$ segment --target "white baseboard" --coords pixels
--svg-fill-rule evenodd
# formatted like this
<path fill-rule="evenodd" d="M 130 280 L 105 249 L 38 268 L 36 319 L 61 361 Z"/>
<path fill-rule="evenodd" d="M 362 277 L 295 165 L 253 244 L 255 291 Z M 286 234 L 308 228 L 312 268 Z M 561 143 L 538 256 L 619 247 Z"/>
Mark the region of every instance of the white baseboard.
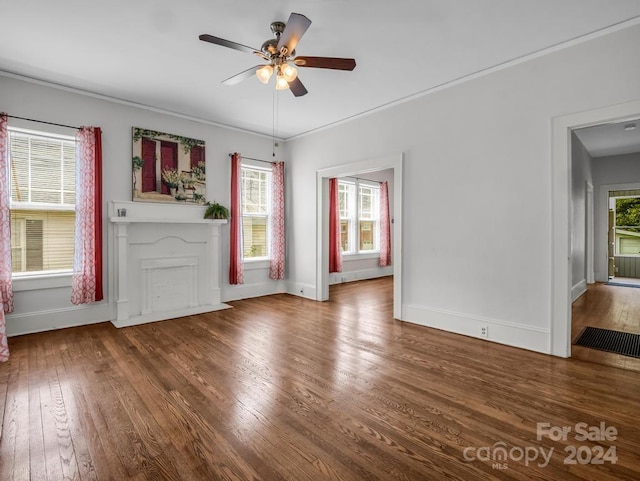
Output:
<path fill-rule="evenodd" d="M 550 330 L 541 328 L 481 317 L 415 305 L 403 305 L 404 320 L 421 325 L 494 342 L 547 354 L 550 354 Z M 481 335 L 481 327 L 487 327 L 488 331 L 486 338 Z"/>
<path fill-rule="evenodd" d="M 43 311 L 18 314 L 6 314 L 6 331 L 8 337 L 41 332 L 98 323 L 102 322 L 106 322 L 113 318 L 113 314 L 110 305 L 106 302 Z"/>
<path fill-rule="evenodd" d="M 274 281 L 270 281 L 252 284 L 244 284 L 225 286 L 223 289 L 222 296 L 223 302 L 227 302 L 232 301 L 276 294 L 288 292 L 286 281 Z"/>
<path fill-rule="evenodd" d="M 220 304 L 216 305 L 200 306 L 199 307 L 180 309 L 175 311 L 163 311 L 159 313 L 151 313 L 143 315 L 133 316 L 121 321 L 115 320 L 110 321 L 115 327 L 120 328 L 171 319 L 210 312 L 231 308 L 231 306 L 224 304 Z"/>
<path fill-rule="evenodd" d="M 313 285 L 301 283 L 289 282 L 287 285 L 287 290 L 286 292 L 292 295 L 309 299 L 313 300 L 317 300 L 316 296 L 317 292 L 316 287 Z"/>
<path fill-rule="evenodd" d="M 381 267 L 336 273 L 329 274 L 329 284 L 331 285 L 348 282 L 384 277 L 393 275 L 394 271 L 393 266 L 387 266 L 385 267 Z"/>
<path fill-rule="evenodd" d="M 576 300 L 581 296 L 587 291 L 587 283 L 586 279 L 583 279 L 573 286 L 571 290 L 571 298 L 573 303 Z"/>

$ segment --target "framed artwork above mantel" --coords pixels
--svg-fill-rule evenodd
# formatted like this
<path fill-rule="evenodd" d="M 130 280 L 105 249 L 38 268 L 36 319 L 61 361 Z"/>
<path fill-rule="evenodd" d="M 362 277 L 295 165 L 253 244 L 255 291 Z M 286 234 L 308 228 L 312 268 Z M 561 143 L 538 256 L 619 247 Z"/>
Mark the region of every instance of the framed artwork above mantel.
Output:
<path fill-rule="evenodd" d="M 132 127 L 132 200 L 147 202 L 197 204 L 204 204 L 206 200 L 205 141 L 156 131 L 137 127 Z"/>

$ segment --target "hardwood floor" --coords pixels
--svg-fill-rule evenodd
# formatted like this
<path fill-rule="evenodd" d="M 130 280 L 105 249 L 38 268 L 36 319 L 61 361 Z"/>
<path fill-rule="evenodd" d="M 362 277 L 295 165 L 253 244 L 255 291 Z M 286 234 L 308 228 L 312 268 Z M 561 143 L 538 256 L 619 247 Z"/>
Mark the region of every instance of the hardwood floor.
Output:
<path fill-rule="evenodd" d="M 609 286 L 603 283 L 596 283 L 588 286 L 587 292 L 574 302 L 572 308 L 572 340 L 575 341 L 587 326 L 610 329 L 633 333 L 640 333 L 640 288 L 632 287 Z M 640 359 L 574 345 L 572 345 L 572 357 L 574 358 L 640 372 Z"/>
<path fill-rule="evenodd" d="M 393 320 L 390 278 L 334 286 L 330 301 L 323 303 L 282 295 L 233 302 L 234 309 L 122 329 L 108 323 L 10 338 L 11 361 L 0 365 L 0 402 L 4 405 L 0 446 L 0 480 L 289 480 L 293 481 L 348 480 L 633 480 L 640 479 L 640 374 L 573 359 L 561 359 Z M 599 427 L 602 423 L 617 430 L 617 439 L 583 441 L 576 438 L 576 423 Z M 553 441 L 547 434 L 537 441 L 537 423 L 572 429 L 565 440 Z M 497 453 L 503 445 L 509 454 L 502 462 L 483 458 Z M 618 459 L 601 459 L 598 446 Z M 551 452 L 550 462 L 544 466 L 541 455 Z M 538 459 L 526 461 L 525 452 Z"/>

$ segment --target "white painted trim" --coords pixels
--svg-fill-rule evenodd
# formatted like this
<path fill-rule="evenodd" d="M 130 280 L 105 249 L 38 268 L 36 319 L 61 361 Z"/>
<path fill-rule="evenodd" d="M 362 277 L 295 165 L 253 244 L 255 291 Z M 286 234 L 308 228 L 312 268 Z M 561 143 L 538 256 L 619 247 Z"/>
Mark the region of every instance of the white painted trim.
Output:
<path fill-rule="evenodd" d="M 571 292 L 571 301 L 573 302 L 579 298 L 581 296 L 587 291 L 587 283 L 586 279 L 583 279 L 577 283 L 572 287 Z"/>
<path fill-rule="evenodd" d="M 392 256 L 393 260 L 394 290 L 394 299 L 393 314 L 395 319 L 402 319 L 402 230 L 403 153 L 396 153 L 372 159 L 367 159 L 323 169 L 317 171 L 317 188 L 316 192 L 317 200 L 317 229 L 316 250 L 317 254 L 316 277 L 316 300 L 321 301 L 327 300 L 329 296 L 328 247 L 328 212 L 329 208 L 328 189 L 328 179 L 333 177 L 356 176 L 372 172 L 389 169 L 393 169 L 394 173 L 394 211 Z"/>
<path fill-rule="evenodd" d="M 581 36 L 544 48 L 478 71 L 450 80 L 416 93 L 384 104 L 335 122 L 286 138 L 285 141 L 296 140 L 352 121 L 414 100 L 436 92 L 444 90 L 485 76 L 529 61 L 603 36 L 640 24 L 640 16 L 638 16 Z"/>
<path fill-rule="evenodd" d="M 107 322 L 114 317 L 109 304 L 105 301 L 98 303 L 34 312 L 19 314 L 6 314 L 6 331 L 8 337 L 35 333 L 80 326 L 103 322 Z"/>
<path fill-rule="evenodd" d="M 586 187 L 586 257 L 586 278 L 587 284 L 591 284 L 595 282 L 594 254 L 595 250 L 595 221 L 594 198 L 594 186 L 589 182 L 587 182 Z"/>
<path fill-rule="evenodd" d="M 222 303 L 221 304 L 204 306 L 193 307 L 171 311 L 152 312 L 135 316 L 129 317 L 123 320 L 112 320 L 111 322 L 115 327 L 120 328 L 143 324 L 160 321 L 170 320 L 188 316 L 221 310 L 233 307 Z"/>
<path fill-rule="evenodd" d="M 552 248 L 551 270 L 550 275 L 551 280 L 550 345 L 549 353 L 563 357 L 571 357 L 571 292 L 570 245 L 571 223 L 570 219 L 571 189 L 571 133 L 573 129 L 597 125 L 603 123 L 623 120 L 640 114 L 640 99 L 624 103 L 558 117 L 552 119 L 552 150 L 551 154 L 552 194 L 552 230 L 551 234 Z"/>
<path fill-rule="evenodd" d="M 405 315 L 405 321 L 428 327 L 435 328 L 451 332 L 511 346 L 548 354 L 549 338 L 550 334 L 549 330 L 495 319 L 473 316 L 467 314 L 416 305 L 406 305 L 402 308 Z M 480 327 L 488 327 L 488 337 L 480 336 Z"/>
<path fill-rule="evenodd" d="M 223 288 L 223 293 L 222 297 L 224 302 L 239 300 L 276 294 L 287 292 L 287 285 L 285 280 L 278 281 L 270 280 L 269 281 L 249 284 L 228 285 Z"/>
<path fill-rule="evenodd" d="M 238 132 L 247 133 L 272 140 L 273 135 L 236 127 L 226 124 L 185 114 L 124 99 L 61 84 L 0 69 L 0 76 L 6 77 L 34 84 L 64 91 L 122 105 L 165 115 L 198 123 Z M 275 140 L 285 141 L 284 138 L 275 136 Z"/>
<path fill-rule="evenodd" d="M 68 287 L 72 287 L 72 282 L 73 272 L 49 275 L 25 276 L 14 276 L 12 280 L 13 288 L 13 292 L 50 289 L 55 288 Z"/>
<path fill-rule="evenodd" d="M 287 284 L 287 293 L 300 297 L 313 300 L 317 300 L 317 291 L 316 287 L 310 284 L 289 281 Z"/>
<path fill-rule="evenodd" d="M 332 285 L 348 282 L 371 279 L 390 276 L 393 275 L 393 266 L 385 266 L 387 267 L 382 267 L 350 271 L 339 273 L 333 273 L 329 274 L 329 284 Z"/>

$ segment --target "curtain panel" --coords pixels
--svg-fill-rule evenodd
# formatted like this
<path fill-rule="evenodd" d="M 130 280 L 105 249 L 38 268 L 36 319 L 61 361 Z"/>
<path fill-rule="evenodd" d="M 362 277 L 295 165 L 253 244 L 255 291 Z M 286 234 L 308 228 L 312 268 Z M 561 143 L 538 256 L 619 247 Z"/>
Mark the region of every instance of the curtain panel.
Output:
<path fill-rule="evenodd" d="M 244 283 L 243 263 L 242 240 L 242 227 L 241 196 L 241 157 L 239 153 L 233 153 L 231 160 L 231 185 L 230 191 L 231 195 L 230 216 L 230 251 L 229 274 L 229 284 L 235 285 Z"/>
<path fill-rule="evenodd" d="M 0 114 L 0 362 L 8 361 L 9 357 L 9 352 L 6 334 L 5 312 L 13 312 L 12 268 L 11 257 L 10 200 L 8 156 L 8 127 L 6 114 Z"/>
<path fill-rule="evenodd" d="M 379 265 L 383 267 L 391 265 L 391 246 L 389 202 L 388 189 L 388 183 L 385 181 L 380 184 L 380 252 Z"/>
<path fill-rule="evenodd" d="M 102 269 L 102 159 L 101 129 L 97 127 L 82 127 L 76 134 L 76 200 L 75 244 L 71 302 L 76 305 L 99 301 L 103 300 Z"/>
<path fill-rule="evenodd" d="M 341 237 L 340 211 L 339 207 L 338 178 L 331 178 L 329 181 L 329 273 L 342 272 Z"/>
<path fill-rule="evenodd" d="M 9 162 L 9 152 L 8 121 L 6 114 L 0 114 L 0 303 L 2 303 L 4 312 L 8 313 L 13 311 L 12 269 L 11 256 L 11 232 L 10 209 Z"/>
<path fill-rule="evenodd" d="M 270 218 L 271 224 L 271 255 L 269 273 L 270 278 L 276 280 L 280 280 L 285 279 L 285 187 L 284 162 L 274 162 L 272 165 L 272 210 Z"/>

